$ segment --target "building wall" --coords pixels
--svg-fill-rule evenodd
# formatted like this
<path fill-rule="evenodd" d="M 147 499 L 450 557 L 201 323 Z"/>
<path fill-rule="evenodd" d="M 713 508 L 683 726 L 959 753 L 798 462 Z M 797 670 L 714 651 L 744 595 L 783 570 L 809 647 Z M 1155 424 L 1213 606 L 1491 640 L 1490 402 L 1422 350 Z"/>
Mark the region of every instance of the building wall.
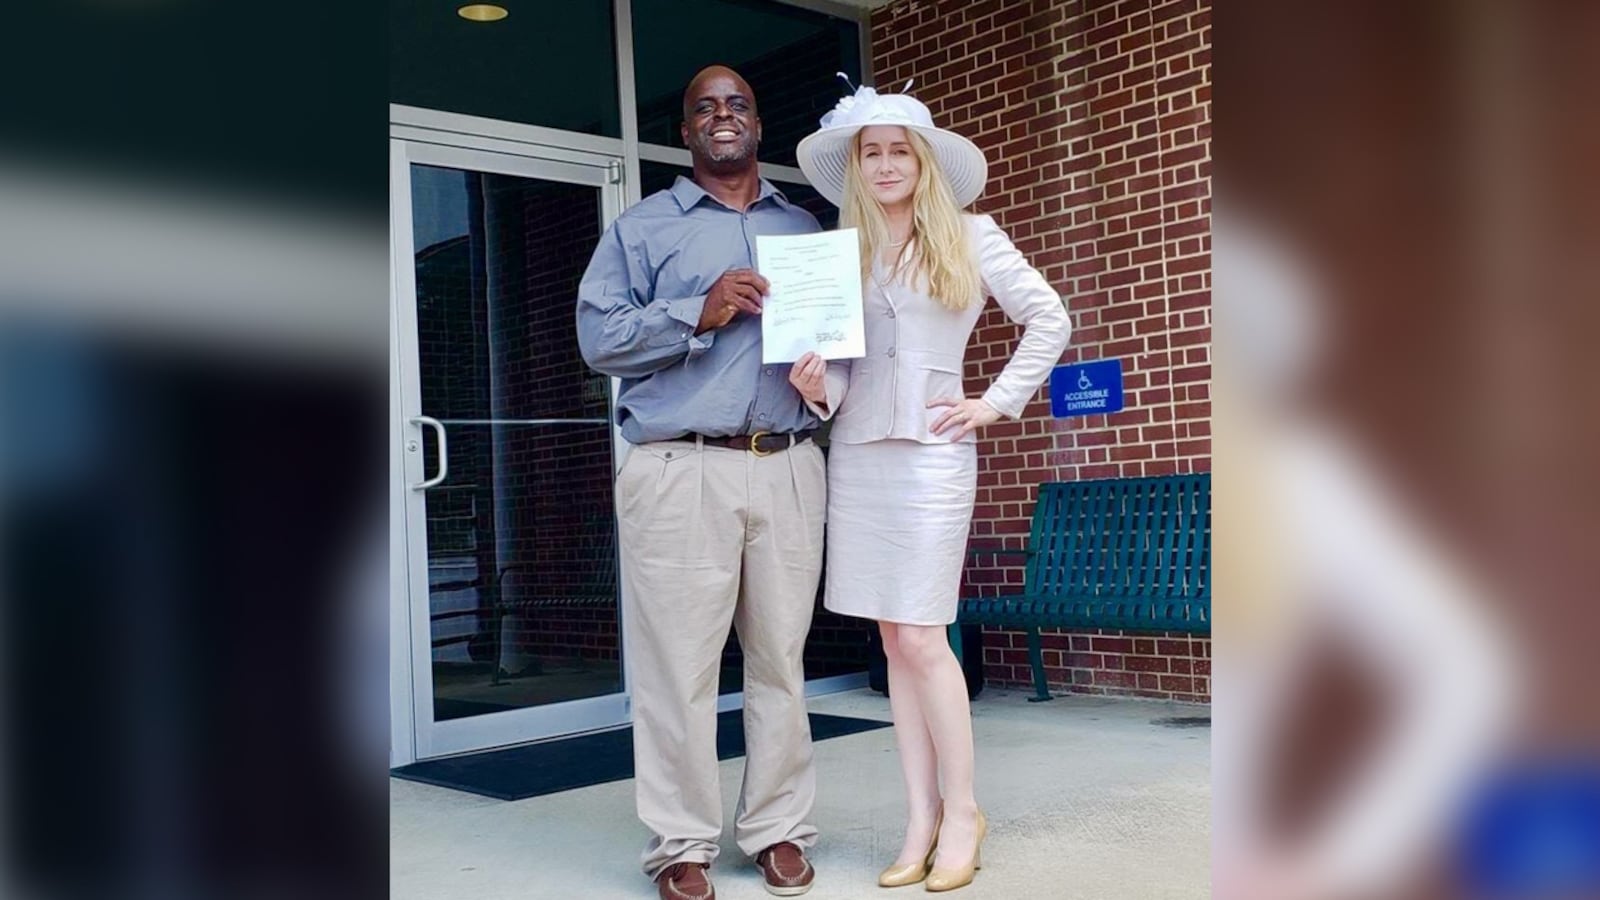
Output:
<path fill-rule="evenodd" d="M 1116 414 L 1053 420 L 1043 390 L 1020 421 L 991 425 L 983 435 L 973 545 L 1020 547 L 1026 538 L 1037 483 L 1047 481 L 1210 471 L 1210 6 L 1200 0 L 1130 0 L 1122 3 L 1069 0 L 898 0 L 872 15 L 872 70 L 880 90 L 897 90 L 914 78 L 911 93 L 929 104 L 936 122 L 974 139 L 990 159 L 990 183 L 975 209 L 991 215 L 1066 300 L 1076 331 L 1064 361 L 1122 358 L 1127 407 Z M 1210 639 L 1132 635 L 1048 632 L 1043 642 L 1050 683 L 1063 690 L 1209 701 Z M 977 395 L 1004 366 L 1020 332 L 991 304 L 968 347 L 968 395 Z M 991 629 L 985 640 L 986 675 L 991 682 L 1027 684 L 1030 677 L 1022 634 Z M 966 594 L 994 594 L 1021 583 L 1021 571 L 984 562 L 966 571 Z"/>

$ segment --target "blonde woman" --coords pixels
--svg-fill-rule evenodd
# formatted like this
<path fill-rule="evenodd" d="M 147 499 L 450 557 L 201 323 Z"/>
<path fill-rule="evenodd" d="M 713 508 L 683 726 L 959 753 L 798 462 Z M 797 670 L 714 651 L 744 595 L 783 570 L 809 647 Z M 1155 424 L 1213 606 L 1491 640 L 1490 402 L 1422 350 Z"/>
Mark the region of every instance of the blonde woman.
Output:
<path fill-rule="evenodd" d="M 974 748 L 965 679 L 945 635 L 954 620 L 977 479 L 976 431 L 1002 417 L 1018 418 L 1068 344 L 1070 325 L 1061 299 L 989 217 L 962 212 L 981 193 L 988 171 L 983 153 L 968 139 L 934 126 L 926 106 L 906 94 L 882 95 L 865 86 L 843 100 L 799 146 L 799 163 L 817 190 L 841 208 L 841 227 L 858 228 L 863 265 L 866 356 L 830 364 L 809 353 L 792 367 L 790 379 L 817 415 L 833 420 L 830 436 L 826 606 L 831 611 L 878 621 L 888 660 L 891 705 L 908 800 L 908 823 L 901 854 L 878 878 L 884 888 L 923 883 L 928 891 L 952 890 L 973 881 L 987 825 L 974 793 Z M 963 395 L 964 350 L 990 295 L 1025 332 L 1004 368 L 979 398 Z"/>

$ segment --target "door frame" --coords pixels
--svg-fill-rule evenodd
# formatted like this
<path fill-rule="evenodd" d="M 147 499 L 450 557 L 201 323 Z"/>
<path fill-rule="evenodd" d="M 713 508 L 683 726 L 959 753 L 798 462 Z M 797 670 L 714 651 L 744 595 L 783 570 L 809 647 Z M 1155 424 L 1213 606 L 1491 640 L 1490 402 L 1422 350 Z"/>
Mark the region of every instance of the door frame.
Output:
<path fill-rule="evenodd" d="M 621 142 L 496 121 L 392 106 L 390 144 L 391 307 L 390 324 L 391 565 L 390 648 L 391 765 L 625 725 L 630 721 L 631 676 L 624 664 L 622 690 L 618 693 L 439 722 L 433 722 L 432 659 L 425 492 L 412 487 L 437 472 L 438 460 L 423 458 L 421 387 L 412 225 L 411 164 L 435 165 L 593 187 L 600 191 L 602 233 L 627 204 Z M 614 465 L 620 465 L 626 446 L 614 422 L 611 431 Z M 627 634 L 619 596 L 619 638 Z M 618 385 L 610 380 L 613 399 Z"/>

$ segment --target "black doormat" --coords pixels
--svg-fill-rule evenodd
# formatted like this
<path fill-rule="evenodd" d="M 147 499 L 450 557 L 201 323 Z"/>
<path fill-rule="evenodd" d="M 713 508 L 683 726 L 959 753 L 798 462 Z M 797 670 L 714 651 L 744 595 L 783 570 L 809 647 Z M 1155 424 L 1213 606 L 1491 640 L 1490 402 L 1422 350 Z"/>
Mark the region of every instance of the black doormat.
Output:
<path fill-rule="evenodd" d="M 631 778 L 634 773 L 631 727 L 616 730 L 443 759 L 420 762 L 391 770 L 392 776 L 504 800 L 515 800 Z M 890 722 L 812 713 L 809 718 L 813 740 L 823 740 L 888 727 Z M 742 756 L 746 752 L 740 710 L 721 713 L 718 717 L 717 749 L 719 761 Z"/>

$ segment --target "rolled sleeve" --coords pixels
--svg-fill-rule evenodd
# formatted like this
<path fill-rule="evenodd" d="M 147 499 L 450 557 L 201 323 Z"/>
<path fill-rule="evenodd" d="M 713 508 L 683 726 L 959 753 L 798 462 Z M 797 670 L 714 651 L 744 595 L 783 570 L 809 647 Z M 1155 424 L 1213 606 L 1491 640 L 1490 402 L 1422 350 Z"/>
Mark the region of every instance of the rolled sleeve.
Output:
<path fill-rule="evenodd" d="M 687 359 L 694 359 L 712 347 L 716 333 L 713 329 L 697 336 L 694 331 L 698 326 L 708 294 L 666 301 L 668 315 L 683 326 L 681 337 L 686 338 L 688 348 Z"/>
<path fill-rule="evenodd" d="M 587 364 L 598 372 L 622 378 L 641 378 L 703 352 L 711 346 L 711 334 L 697 337 L 693 334 L 706 296 L 673 299 L 651 298 L 642 293 L 639 286 L 651 283 L 648 276 L 614 224 L 602 239 L 579 286 L 576 317 L 580 349 Z"/>
<path fill-rule="evenodd" d="M 979 267 L 986 291 L 993 296 L 1011 320 L 1024 326 L 1024 333 L 1011 359 L 981 398 L 1003 415 L 1015 419 L 1021 417 L 1028 403 L 1059 361 L 1070 340 L 1070 320 L 1061 297 L 1037 270 L 1033 268 L 989 216 L 980 216 L 975 219 L 979 238 Z"/>

